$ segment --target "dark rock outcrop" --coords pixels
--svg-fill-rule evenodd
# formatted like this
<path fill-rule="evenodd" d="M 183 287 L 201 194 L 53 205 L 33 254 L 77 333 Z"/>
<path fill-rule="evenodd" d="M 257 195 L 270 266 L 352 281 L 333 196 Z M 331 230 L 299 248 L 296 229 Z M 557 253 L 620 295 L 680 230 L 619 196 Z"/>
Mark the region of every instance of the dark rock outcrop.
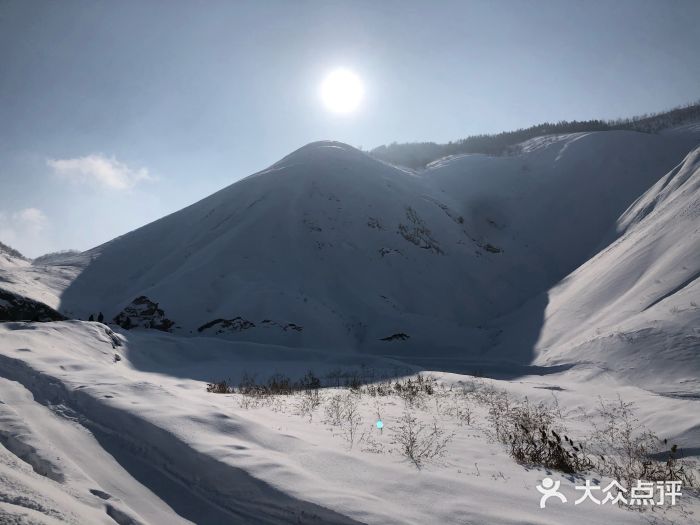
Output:
<path fill-rule="evenodd" d="M 219 334 L 227 332 L 240 332 L 255 327 L 255 324 L 239 316 L 232 319 L 216 319 L 203 325 L 198 328 L 198 332 L 202 332 L 211 328 L 216 327 L 216 334 Z"/>
<path fill-rule="evenodd" d="M 406 340 L 410 338 L 410 336 L 404 333 L 396 333 L 389 336 L 379 339 L 382 341 L 402 341 Z"/>
<path fill-rule="evenodd" d="M 125 329 L 137 328 L 144 328 L 155 329 L 163 331 L 170 331 L 174 324 L 173 321 L 165 317 L 164 311 L 158 307 L 158 303 L 153 302 L 147 296 L 140 296 L 133 301 L 118 314 L 114 319 L 115 323 Z"/>
<path fill-rule="evenodd" d="M 0 322 L 5 321 L 34 321 L 39 322 L 60 321 L 68 319 L 52 308 L 45 304 L 11 292 L 0 289 Z"/>

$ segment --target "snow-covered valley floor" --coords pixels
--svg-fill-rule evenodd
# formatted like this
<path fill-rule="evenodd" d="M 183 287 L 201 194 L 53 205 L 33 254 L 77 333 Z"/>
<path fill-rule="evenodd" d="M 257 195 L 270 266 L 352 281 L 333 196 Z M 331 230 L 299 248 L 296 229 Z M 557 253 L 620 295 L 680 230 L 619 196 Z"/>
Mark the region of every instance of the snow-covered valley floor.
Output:
<path fill-rule="evenodd" d="M 592 430 L 600 400 L 635 402 L 639 422 L 688 451 L 700 441 L 698 398 L 661 395 L 631 386 L 622 386 L 611 376 L 592 367 L 502 381 L 456 374 L 422 372 L 436 380 L 434 393 L 411 400 L 395 393 L 377 396 L 353 393 L 347 388 L 322 388 L 311 404 L 304 394 L 261 397 L 206 392 L 207 381 L 229 378 L 236 383 L 244 372 L 266 378 L 273 370 L 299 376 L 310 366 L 321 377 L 333 368 L 370 370 L 391 375 L 406 368 L 397 362 L 364 356 L 336 358 L 318 352 L 200 338 L 185 338 L 142 330 L 115 333 L 100 323 L 70 321 L 49 323 L 5 323 L 0 326 L 0 522 L 5 523 L 345 523 L 606 523 L 696 523 L 700 510 L 697 492 L 684 489 L 676 505 L 641 512 L 610 504 L 573 503 L 581 494 L 573 488 L 587 478 L 606 486 L 610 480 L 593 473 L 576 476 L 514 462 L 506 446 L 495 439 L 488 395 L 505 389 L 513 402 L 546 403 L 558 424 L 564 424 L 575 441 L 586 439 Z M 419 468 L 400 452 L 398 431 L 409 416 L 427 435 L 437 429 L 436 441 L 446 445 Z M 548 475 L 559 482 L 568 503 L 552 502 L 540 510 L 537 486 Z M 352 403 L 351 413 L 334 421 L 334 403 Z"/>

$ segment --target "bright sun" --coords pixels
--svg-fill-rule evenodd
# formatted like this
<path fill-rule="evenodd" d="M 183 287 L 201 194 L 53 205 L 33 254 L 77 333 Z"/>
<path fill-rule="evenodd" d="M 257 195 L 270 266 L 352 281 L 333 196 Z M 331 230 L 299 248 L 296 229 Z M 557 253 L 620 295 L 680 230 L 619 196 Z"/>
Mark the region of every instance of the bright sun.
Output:
<path fill-rule="evenodd" d="M 355 111 L 361 102 L 364 93 L 364 89 L 361 80 L 356 74 L 349 70 L 345 69 L 336 69 L 329 73 L 324 80 L 321 86 L 321 97 L 326 107 L 332 112 L 346 114 Z"/>

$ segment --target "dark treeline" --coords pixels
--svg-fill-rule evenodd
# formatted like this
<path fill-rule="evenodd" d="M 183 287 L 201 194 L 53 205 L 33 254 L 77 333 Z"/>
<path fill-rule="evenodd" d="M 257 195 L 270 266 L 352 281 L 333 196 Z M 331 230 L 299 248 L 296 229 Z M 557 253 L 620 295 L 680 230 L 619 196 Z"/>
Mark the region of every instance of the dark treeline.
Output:
<path fill-rule="evenodd" d="M 584 132 L 618 130 L 629 130 L 648 133 L 656 133 L 664 129 L 695 121 L 700 121 L 700 101 L 662 113 L 641 115 L 637 117 L 607 121 L 599 120 L 577 121 L 562 121 L 555 123 L 545 123 L 522 129 L 490 135 L 486 134 L 476 135 L 445 144 L 429 142 L 400 144 L 394 143 L 377 147 L 369 153 L 383 161 L 416 169 L 425 167 L 429 163 L 446 156 L 458 154 L 470 154 L 503 155 L 517 152 L 516 145 L 532 138 L 545 135 Z"/>

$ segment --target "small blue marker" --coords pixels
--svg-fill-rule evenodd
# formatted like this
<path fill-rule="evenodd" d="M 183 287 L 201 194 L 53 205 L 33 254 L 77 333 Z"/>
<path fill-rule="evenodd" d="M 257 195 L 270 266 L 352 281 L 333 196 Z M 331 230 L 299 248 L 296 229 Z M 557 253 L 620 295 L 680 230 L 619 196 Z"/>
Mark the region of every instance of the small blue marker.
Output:
<path fill-rule="evenodd" d="M 384 425 L 382 420 L 380 418 L 376 423 L 376 427 L 381 430 L 382 429 Z"/>

